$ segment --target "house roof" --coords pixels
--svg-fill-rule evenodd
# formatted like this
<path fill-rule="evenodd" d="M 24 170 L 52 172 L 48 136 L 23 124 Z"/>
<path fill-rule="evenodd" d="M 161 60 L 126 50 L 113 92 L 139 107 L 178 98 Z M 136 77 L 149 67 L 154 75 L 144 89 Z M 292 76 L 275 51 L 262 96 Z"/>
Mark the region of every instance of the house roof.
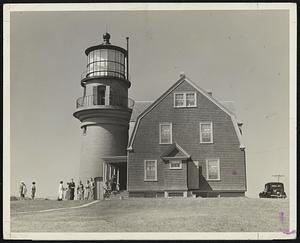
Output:
<path fill-rule="evenodd" d="M 154 102 L 152 101 L 135 101 L 135 104 L 134 104 L 131 117 L 130 122 L 134 122 L 136 121 L 138 116 L 147 108 Z"/>
<path fill-rule="evenodd" d="M 129 125 L 129 142 L 132 135 L 133 129 L 134 131 L 135 123 L 136 121 L 138 116 L 150 106 L 153 102 L 154 101 L 135 101 L 132 112 Z"/>
<path fill-rule="evenodd" d="M 178 159 L 189 159 L 191 156 L 180 146 L 176 143 L 174 143 L 168 147 L 161 156 L 161 157 L 163 160 Z"/>
<path fill-rule="evenodd" d="M 236 112 L 235 105 L 233 101 L 220 101 L 220 103 L 230 111 L 231 111 L 232 114 L 236 116 Z"/>
<path fill-rule="evenodd" d="M 243 144 L 241 135 L 240 131 L 238 127 L 238 122 L 236 118 L 233 102 L 229 102 L 227 101 L 222 103 L 218 101 L 210 95 L 203 89 L 199 87 L 188 78 L 184 75 L 166 91 L 157 99 L 153 102 L 148 102 L 147 104 L 142 102 L 136 106 L 136 112 L 134 107 L 133 109 L 132 118 L 130 124 L 129 131 L 129 135 L 128 150 L 132 150 L 132 145 L 141 119 L 161 102 L 175 89 L 183 82 L 185 81 L 195 88 L 198 91 L 222 110 L 230 116 L 233 123 L 236 134 L 240 143 L 240 148 L 243 149 L 246 147 Z M 140 102 L 135 102 L 138 103 Z"/>
<path fill-rule="evenodd" d="M 126 163 L 127 161 L 127 156 L 111 156 L 109 157 L 102 157 L 103 160 L 107 163 Z"/>

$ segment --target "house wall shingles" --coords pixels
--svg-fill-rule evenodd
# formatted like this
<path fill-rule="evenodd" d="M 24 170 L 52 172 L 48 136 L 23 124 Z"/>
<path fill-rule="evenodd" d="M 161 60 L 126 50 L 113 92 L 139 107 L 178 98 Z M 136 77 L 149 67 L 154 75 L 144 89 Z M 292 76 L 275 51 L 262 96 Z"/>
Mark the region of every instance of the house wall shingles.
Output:
<path fill-rule="evenodd" d="M 187 165 L 184 161 L 182 164 L 182 169 L 170 169 L 170 164 L 165 162 L 164 165 L 163 169 L 164 173 L 164 189 L 167 190 L 187 190 Z"/>
<path fill-rule="evenodd" d="M 174 187 L 178 186 L 182 188 L 188 184 L 194 186 L 199 178 L 198 168 L 194 166 L 195 171 L 189 171 L 189 184 L 187 178 L 187 165 L 180 171 L 185 173 L 185 181 L 178 177 L 178 174 L 166 167 L 160 156 L 170 145 L 159 145 L 159 123 L 164 122 L 172 122 L 173 142 L 177 142 L 186 152 L 190 154 L 193 160 L 198 160 L 202 171 L 202 178 L 200 178 L 200 190 L 240 190 L 245 190 L 246 184 L 245 166 L 244 159 L 244 152 L 239 149 L 240 144 L 232 123 L 231 117 L 184 80 L 179 86 L 164 98 L 157 106 L 141 119 L 132 148 L 133 152 L 129 152 L 128 161 L 128 191 L 157 190 L 164 190 L 170 186 L 170 182 L 174 183 Z M 174 96 L 174 92 L 197 91 L 197 107 L 193 108 L 173 108 Z M 206 177 L 206 158 L 220 158 L 221 181 L 205 181 Z M 144 159 L 156 159 L 158 162 L 158 182 L 144 182 Z M 200 144 L 200 140 L 199 123 L 202 121 L 213 121 L 213 144 Z"/>

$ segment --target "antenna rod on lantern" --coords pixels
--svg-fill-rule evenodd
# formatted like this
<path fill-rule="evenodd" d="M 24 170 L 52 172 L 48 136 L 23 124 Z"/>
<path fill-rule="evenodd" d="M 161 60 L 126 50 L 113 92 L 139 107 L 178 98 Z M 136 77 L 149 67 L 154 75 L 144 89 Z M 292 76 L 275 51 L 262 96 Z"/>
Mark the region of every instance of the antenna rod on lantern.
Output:
<path fill-rule="evenodd" d="M 127 45 L 127 53 L 126 66 L 127 80 L 129 80 L 129 37 L 126 37 Z"/>
<path fill-rule="evenodd" d="M 278 182 L 277 180 L 278 183 L 280 178 L 280 177 L 284 177 L 284 175 L 279 174 L 277 175 L 272 175 L 273 177 L 277 177 Z"/>

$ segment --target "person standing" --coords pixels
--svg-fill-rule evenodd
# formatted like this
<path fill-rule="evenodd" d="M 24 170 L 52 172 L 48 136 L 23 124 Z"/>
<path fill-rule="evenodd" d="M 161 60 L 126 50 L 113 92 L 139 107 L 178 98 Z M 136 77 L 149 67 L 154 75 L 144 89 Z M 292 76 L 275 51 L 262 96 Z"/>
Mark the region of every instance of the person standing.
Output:
<path fill-rule="evenodd" d="M 84 200 L 84 184 L 83 186 L 82 181 L 80 181 L 78 187 L 77 188 L 78 200 Z"/>
<path fill-rule="evenodd" d="M 64 190 L 65 190 L 63 186 L 63 181 L 60 181 L 59 187 L 58 190 L 58 201 L 62 201 L 63 199 L 64 194 Z"/>
<path fill-rule="evenodd" d="M 86 196 L 85 194 L 85 200 L 89 200 L 90 198 L 90 193 L 91 195 L 90 191 L 91 187 L 90 186 L 90 182 L 91 181 L 87 180 L 85 188 L 85 192 Z"/>
<path fill-rule="evenodd" d="M 112 180 L 112 191 L 115 192 L 116 191 L 116 187 L 117 183 L 116 175 L 113 175 Z"/>
<path fill-rule="evenodd" d="M 76 189 L 77 199 L 78 200 L 80 200 L 80 193 L 79 184 Z"/>
<path fill-rule="evenodd" d="M 73 179 L 72 177 L 70 184 L 69 182 L 70 194 L 70 200 L 74 200 L 75 188 L 75 184 Z"/>
<path fill-rule="evenodd" d="M 93 201 L 94 200 L 94 196 L 95 184 L 93 178 L 90 178 L 90 187 L 91 193 L 90 197 Z"/>
<path fill-rule="evenodd" d="M 24 181 L 21 181 L 19 189 L 20 197 L 21 200 L 24 200 L 26 195 L 27 189 L 25 184 Z"/>
<path fill-rule="evenodd" d="M 31 197 L 33 201 L 35 197 L 36 189 L 35 182 L 32 182 L 31 191 Z"/>
<path fill-rule="evenodd" d="M 65 199 L 68 200 L 70 199 L 70 183 L 68 182 L 67 181 L 67 185 L 65 189 Z"/>

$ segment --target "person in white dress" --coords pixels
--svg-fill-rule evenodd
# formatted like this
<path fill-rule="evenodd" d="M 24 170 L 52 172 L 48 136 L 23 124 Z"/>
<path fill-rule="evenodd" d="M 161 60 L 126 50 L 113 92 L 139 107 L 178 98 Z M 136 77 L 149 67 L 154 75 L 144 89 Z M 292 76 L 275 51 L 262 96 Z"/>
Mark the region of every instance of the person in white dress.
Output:
<path fill-rule="evenodd" d="M 91 190 L 90 182 L 88 179 L 85 186 L 85 192 L 86 196 L 85 194 L 85 200 L 90 200 Z"/>
<path fill-rule="evenodd" d="M 91 195 L 90 193 L 90 199 L 94 200 L 94 194 L 95 186 L 94 179 L 92 178 L 90 178 L 90 191 Z"/>
<path fill-rule="evenodd" d="M 65 188 L 64 190 L 63 183 L 63 181 L 60 181 L 59 187 L 58 190 L 58 201 L 59 201 L 63 200 L 64 192 Z"/>

